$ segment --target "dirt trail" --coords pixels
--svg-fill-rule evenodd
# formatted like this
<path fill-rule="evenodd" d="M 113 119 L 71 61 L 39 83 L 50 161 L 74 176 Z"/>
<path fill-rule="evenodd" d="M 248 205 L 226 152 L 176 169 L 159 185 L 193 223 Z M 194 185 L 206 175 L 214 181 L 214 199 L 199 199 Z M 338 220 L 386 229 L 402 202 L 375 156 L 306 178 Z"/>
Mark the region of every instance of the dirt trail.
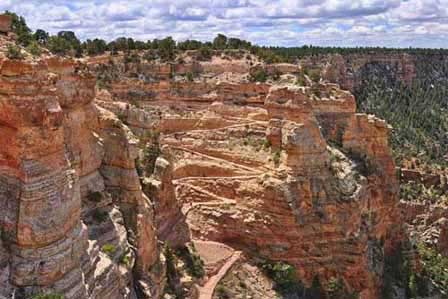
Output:
<path fill-rule="evenodd" d="M 199 287 L 199 299 L 212 299 L 214 291 L 217 285 L 222 278 L 226 275 L 229 270 L 240 257 L 241 256 L 241 252 L 239 251 L 235 251 L 232 256 L 221 268 L 216 275 L 212 276 L 203 287 Z"/>

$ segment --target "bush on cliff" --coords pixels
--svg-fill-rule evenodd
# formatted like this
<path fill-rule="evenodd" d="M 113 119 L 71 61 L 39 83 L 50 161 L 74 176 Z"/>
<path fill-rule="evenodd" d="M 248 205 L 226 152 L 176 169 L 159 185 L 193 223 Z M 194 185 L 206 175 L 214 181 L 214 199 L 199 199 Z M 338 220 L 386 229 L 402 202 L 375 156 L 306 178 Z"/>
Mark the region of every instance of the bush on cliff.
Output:
<path fill-rule="evenodd" d="M 108 244 L 104 244 L 101 248 L 101 251 L 106 254 L 110 257 L 112 258 L 115 254 L 117 250 L 115 246 L 113 244 L 107 243 Z"/>
<path fill-rule="evenodd" d="M 448 258 L 439 253 L 434 249 L 422 243 L 417 246 L 417 250 L 420 257 L 424 272 L 428 276 L 431 281 L 445 296 L 448 295 Z"/>
<path fill-rule="evenodd" d="M 185 246 L 176 250 L 176 255 L 185 263 L 188 274 L 196 278 L 201 278 L 205 275 L 204 264 L 204 263 L 200 257 L 197 253 L 195 248 L 194 245 L 190 245 L 192 246 Z"/>
<path fill-rule="evenodd" d="M 41 55 L 42 54 L 42 50 L 39 45 L 37 41 L 32 41 L 27 47 L 26 49 L 32 56 L 37 57 Z"/>
<path fill-rule="evenodd" d="M 24 55 L 22 54 L 21 49 L 17 46 L 13 45 L 9 45 L 7 49 L 7 51 L 6 56 L 10 59 L 15 60 L 19 60 L 24 59 Z"/>
<path fill-rule="evenodd" d="M 256 70 L 253 74 L 251 74 L 250 80 L 253 82 L 262 82 L 260 83 L 266 82 L 267 78 L 268 80 L 268 75 L 265 70 L 260 68 L 261 69 Z"/>
<path fill-rule="evenodd" d="M 266 260 L 260 263 L 260 267 L 268 277 L 272 280 L 274 284 L 274 288 L 278 293 L 282 295 L 293 294 L 301 294 L 304 292 L 305 288 L 303 284 L 297 278 L 295 270 L 293 266 L 283 262 L 274 262 Z"/>
<path fill-rule="evenodd" d="M 4 13 L 12 17 L 12 31 L 16 34 L 18 43 L 23 46 L 28 46 L 31 42 L 33 39 L 32 30 L 28 27 L 24 17 L 18 15 L 14 13 L 7 11 Z"/>
<path fill-rule="evenodd" d="M 155 131 L 148 131 L 142 139 L 140 143 L 141 153 L 140 157 L 137 161 L 137 170 L 140 176 L 142 177 L 146 176 L 150 176 L 154 171 L 156 160 L 160 156 L 161 152 L 159 141 L 160 133 L 154 130 Z"/>

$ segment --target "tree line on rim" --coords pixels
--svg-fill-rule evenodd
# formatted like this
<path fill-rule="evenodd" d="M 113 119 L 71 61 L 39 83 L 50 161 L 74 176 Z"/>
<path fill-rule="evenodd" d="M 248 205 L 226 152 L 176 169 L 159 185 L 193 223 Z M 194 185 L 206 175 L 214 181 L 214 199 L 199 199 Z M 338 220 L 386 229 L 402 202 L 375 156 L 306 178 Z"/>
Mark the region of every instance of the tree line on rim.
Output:
<path fill-rule="evenodd" d="M 8 11 L 4 12 L 13 18 L 12 27 L 13 31 L 17 36 L 17 42 L 22 46 L 31 48 L 44 47 L 54 54 L 59 55 L 68 55 L 76 57 L 100 55 L 108 51 L 113 55 L 120 51 L 128 53 L 134 50 L 152 50 L 163 60 L 171 60 L 175 58 L 176 51 L 197 50 L 205 56 L 210 56 L 210 52 L 214 50 L 238 49 L 249 51 L 263 59 L 268 63 L 295 62 L 300 58 L 308 56 L 315 56 L 339 53 L 343 55 L 353 54 L 382 53 L 386 54 L 395 53 L 402 53 L 432 55 L 448 55 L 448 49 L 432 49 L 406 48 L 400 49 L 377 47 L 357 47 L 353 48 L 335 47 L 321 47 L 310 45 L 306 45 L 299 47 L 268 47 L 255 45 L 248 41 L 219 34 L 211 41 L 206 42 L 195 40 L 175 41 L 171 36 L 161 39 L 156 39 L 145 41 L 138 40 L 128 37 L 121 37 L 109 42 L 100 38 L 88 39 L 82 42 L 73 31 L 60 31 L 56 35 L 52 35 L 42 29 L 38 29 L 34 32 L 28 27 L 25 18 L 14 13 Z"/>

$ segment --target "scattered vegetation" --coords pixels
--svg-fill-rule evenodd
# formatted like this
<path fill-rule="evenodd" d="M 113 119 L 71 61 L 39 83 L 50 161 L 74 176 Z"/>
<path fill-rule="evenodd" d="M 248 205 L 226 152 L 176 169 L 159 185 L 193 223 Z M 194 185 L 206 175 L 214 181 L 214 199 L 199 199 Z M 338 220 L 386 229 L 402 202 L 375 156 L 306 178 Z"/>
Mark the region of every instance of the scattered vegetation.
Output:
<path fill-rule="evenodd" d="M 160 135 L 159 131 L 153 130 L 154 131 L 149 130 L 143 138 L 141 139 L 140 146 L 142 152 L 137 162 L 137 170 L 140 176 L 140 177 L 149 176 L 154 172 L 155 164 L 158 157 L 160 156 L 161 152 L 159 141 Z"/>
<path fill-rule="evenodd" d="M 276 166 L 278 166 L 280 162 L 281 156 L 281 150 L 276 150 L 275 152 L 274 150 L 273 157 L 273 161 Z"/>
<path fill-rule="evenodd" d="M 267 81 L 268 77 L 268 75 L 264 69 L 260 68 L 255 71 L 255 72 L 251 74 L 250 79 L 253 82 L 262 82 L 262 83 Z"/>
<path fill-rule="evenodd" d="M 420 257 L 423 268 L 423 273 L 427 275 L 430 280 L 445 296 L 448 295 L 448 257 L 444 256 L 439 253 L 434 249 L 428 246 L 423 243 L 419 243 L 417 247 L 418 253 Z M 414 278 L 414 281 L 411 281 L 415 293 L 420 296 L 425 296 L 427 292 L 425 286 L 419 280 Z M 422 286 L 424 287 L 422 291 Z"/>
<path fill-rule="evenodd" d="M 408 201 L 414 201 L 422 202 L 435 203 L 448 202 L 448 197 L 447 190 L 443 190 L 446 188 L 438 188 L 434 186 L 426 187 L 423 183 L 410 181 L 411 182 L 401 183 L 400 186 L 400 199 Z"/>
<path fill-rule="evenodd" d="M 197 253 L 195 248 L 194 245 L 189 245 L 191 246 L 186 246 L 176 250 L 176 255 L 185 263 L 186 269 L 189 275 L 196 278 L 201 278 L 205 275 L 204 264 L 204 263 Z"/>
<path fill-rule="evenodd" d="M 176 295 L 175 296 L 176 299 L 181 299 L 185 298 L 184 290 L 182 289 L 180 279 L 180 274 L 177 268 L 177 264 L 178 258 L 175 254 L 175 251 L 168 245 L 170 244 L 165 244 L 164 249 L 164 253 L 166 261 L 166 267 L 167 283 L 165 289 L 165 293 Z"/>
<path fill-rule="evenodd" d="M 349 156 L 356 164 L 355 170 L 360 174 L 366 177 L 379 172 L 378 171 L 377 167 L 375 164 L 367 155 L 363 153 L 359 153 L 351 150 L 345 151 L 344 149 L 344 151 L 348 157 Z"/>
<path fill-rule="evenodd" d="M 218 285 L 215 290 L 215 294 L 217 295 L 219 299 L 231 299 L 233 295 L 232 294 L 232 293 L 226 286 L 222 285 Z"/>
<path fill-rule="evenodd" d="M 108 218 L 108 213 L 104 211 L 103 212 L 100 208 L 96 208 L 93 212 L 92 217 L 93 218 L 95 222 L 100 223 L 105 222 Z"/>
<path fill-rule="evenodd" d="M 89 194 L 87 196 L 88 200 L 94 202 L 98 203 L 99 202 L 102 200 L 102 193 L 97 191 L 93 191 L 95 192 L 89 192 Z"/>
<path fill-rule="evenodd" d="M 315 276 L 310 287 L 306 287 L 297 277 L 294 266 L 284 262 L 275 262 L 264 260 L 258 265 L 264 272 L 274 283 L 274 290 L 283 298 L 295 298 L 318 299 L 326 298 L 331 299 L 338 299 L 343 298 L 350 299 L 354 299 L 358 298 L 358 293 L 354 293 L 348 292 L 342 279 L 337 277 L 331 278 L 324 287 L 320 282 L 319 278 Z"/>
<path fill-rule="evenodd" d="M 193 73 L 189 72 L 187 72 L 186 77 L 186 78 L 188 82 L 192 82 L 194 81 L 194 77 Z"/>
<path fill-rule="evenodd" d="M 301 294 L 304 292 L 304 285 L 297 279 L 295 269 L 292 265 L 282 262 L 264 261 L 259 265 L 264 272 L 274 283 L 274 288 L 279 294 L 284 295 L 292 293 Z"/>
<path fill-rule="evenodd" d="M 416 298 L 417 295 L 422 296 L 427 296 L 428 292 L 427 287 L 428 283 L 423 273 L 417 273 L 414 268 L 412 263 L 411 254 L 413 249 L 410 243 L 404 243 L 396 249 L 391 255 L 385 256 L 383 277 L 384 285 L 382 291 L 382 298 L 387 299 L 396 298 L 395 291 L 396 287 L 403 289 L 406 295 L 406 298 Z"/>
<path fill-rule="evenodd" d="M 42 49 L 40 47 L 39 43 L 36 41 L 32 41 L 27 47 L 26 49 L 31 55 L 35 57 L 39 57 L 42 53 Z"/>
<path fill-rule="evenodd" d="M 304 69 L 304 74 L 308 76 L 313 82 L 319 82 L 321 78 L 320 70 L 314 69 L 310 70 L 306 69 Z"/>
<path fill-rule="evenodd" d="M 351 298 L 355 298 L 358 296 L 355 294 L 350 294 L 346 291 L 344 283 L 342 279 L 337 277 L 334 277 L 330 278 L 327 284 L 326 289 L 327 295 L 329 299 L 337 299 L 344 298 L 348 299 Z"/>
<path fill-rule="evenodd" d="M 448 137 L 446 133 L 448 129 L 448 104 L 445 100 L 448 96 L 447 82 L 448 78 L 448 62 L 432 56 L 418 57 L 416 61 L 417 77 L 412 84 L 408 84 L 388 78 L 387 71 L 381 71 L 379 75 L 375 73 L 381 66 L 366 71 L 363 75 L 362 85 L 356 92 L 358 106 L 361 111 L 374 114 L 390 123 L 393 127 L 391 143 L 398 162 L 410 157 L 415 157 L 429 163 L 447 165 L 445 155 L 448 150 Z"/>
<path fill-rule="evenodd" d="M 32 30 L 28 27 L 24 18 L 24 17 L 18 15 L 14 13 L 7 11 L 4 13 L 12 17 L 12 30 L 16 35 L 18 44 L 25 47 L 29 45 L 33 39 Z"/>
<path fill-rule="evenodd" d="M 108 51 L 113 55 L 117 55 L 119 51 L 130 54 L 133 50 L 148 50 L 151 55 L 143 57 L 147 60 L 159 59 L 163 61 L 173 61 L 178 51 L 194 50 L 198 51 L 197 59 L 202 60 L 210 60 L 215 51 L 231 53 L 227 50 L 246 50 L 259 57 L 267 63 L 278 63 L 282 62 L 295 63 L 299 59 L 312 56 L 321 56 L 331 54 L 340 54 L 344 55 L 369 53 L 373 52 L 379 54 L 395 54 L 406 53 L 418 55 L 448 55 L 448 49 L 416 49 L 412 48 L 400 49 L 373 47 L 344 48 L 338 47 L 319 47 L 311 45 L 306 45 L 299 47 L 269 47 L 254 45 L 248 41 L 219 34 L 211 41 L 204 42 L 197 40 L 188 40 L 176 42 L 172 37 L 143 41 L 125 37 L 120 37 L 113 41 L 107 42 L 99 38 L 89 39 L 83 42 L 78 39 L 72 31 L 62 31 L 52 36 L 42 29 L 38 29 L 34 32 L 28 27 L 24 18 L 12 12 L 5 12 L 13 17 L 13 31 L 18 37 L 18 43 L 26 48 L 32 41 L 36 41 L 41 45 L 46 47 L 53 53 L 59 55 L 70 55 L 79 57 L 83 55 L 100 55 Z M 309 74 L 314 81 L 318 81 L 317 75 Z"/>
<path fill-rule="evenodd" d="M 18 60 L 24 59 L 24 57 L 22 53 L 21 54 L 21 49 L 17 46 L 13 45 L 9 45 L 7 49 L 7 51 L 6 55 L 9 59 Z"/>
<path fill-rule="evenodd" d="M 107 243 L 108 244 L 104 244 L 101 248 L 101 251 L 106 254 L 110 257 L 112 258 L 116 252 L 116 248 L 113 244 Z"/>
<path fill-rule="evenodd" d="M 130 261 L 130 256 L 129 252 L 124 252 L 120 258 L 120 263 L 126 266 L 130 266 L 131 260 Z"/>

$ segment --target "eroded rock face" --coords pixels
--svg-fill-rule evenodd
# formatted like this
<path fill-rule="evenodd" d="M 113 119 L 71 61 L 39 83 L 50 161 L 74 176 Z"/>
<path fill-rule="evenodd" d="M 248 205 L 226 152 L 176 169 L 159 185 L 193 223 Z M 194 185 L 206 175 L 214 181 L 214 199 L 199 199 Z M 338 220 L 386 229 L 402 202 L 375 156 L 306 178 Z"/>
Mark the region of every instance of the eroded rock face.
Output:
<path fill-rule="evenodd" d="M 243 250 L 247 253 L 275 260 L 287 261 L 295 266 L 301 279 L 309 286 L 316 275 L 324 285 L 332 278 L 340 277 L 351 292 L 360 294 L 360 298 L 379 298 L 382 281 L 384 255 L 393 249 L 400 236 L 400 217 L 397 194 L 398 188 L 394 165 L 388 145 L 389 126 L 372 116 L 356 113 L 355 98 L 334 84 L 314 84 L 310 86 L 274 86 L 243 81 L 239 83 L 216 82 L 211 79 L 193 82 L 181 82 L 165 81 L 145 83 L 125 76 L 124 80 L 113 81 L 110 86 L 110 100 L 100 104 L 114 107 L 137 134 L 143 127 L 156 128 L 162 133 L 160 139 L 164 160 L 159 160 L 158 179 L 151 183 L 159 193 L 146 191 L 162 203 L 155 205 L 160 207 L 181 205 L 193 238 L 221 242 Z M 160 119 L 157 123 L 149 123 L 143 115 L 158 114 Z M 176 217 L 161 208 L 165 223 Z M 286 71 L 297 70 L 292 65 L 285 65 L 277 69 Z M 131 97 L 128 92 L 129 88 L 139 93 L 143 97 Z"/>
<path fill-rule="evenodd" d="M 45 292 L 62 293 L 67 298 L 157 298 L 161 296 L 165 280 L 163 260 L 160 256 L 159 240 L 176 247 L 191 239 L 222 242 L 252 255 L 260 255 L 268 259 L 285 261 L 295 266 L 300 279 L 309 286 L 316 276 L 324 286 L 332 278 L 341 278 L 349 291 L 365 299 L 378 298 L 382 282 L 384 255 L 394 248 L 399 236 L 401 223 L 397 197 L 398 184 L 387 141 L 389 128 L 384 122 L 372 116 L 357 114 L 354 97 L 333 84 L 307 82 L 306 86 L 259 83 L 242 80 L 220 80 L 232 71 L 244 78 L 252 67 L 247 60 L 223 63 L 216 59 L 197 65 L 191 61 L 181 65 L 123 65 L 117 62 L 103 68 L 109 57 L 89 61 L 91 69 L 105 71 L 113 78 L 106 91 L 97 92 L 95 101 L 94 79 L 82 64 L 52 58 L 32 63 L 4 60 L 0 62 L 0 131 L 2 138 L 0 153 L 0 207 L 5 211 L 0 218 L 2 231 L 0 247 L 0 296 L 22 298 Z M 136 161 L 140 161 L 155 131 L 160 152 L 155 156 L 153 170 L 138 171 Z M 180 73 L 198 69 L 214 75 L 190 81 L 169 79 L 173 67 Z M 266 65 L 270 73 L 299 72 L 295 65 Z"/>
<path fill-rule="evenodd" d="M 162 142 L 170 147 L 175 158 L 174 175 L 178 199 L 186 203 L 188 220 L 194 237 L 222 242 L 276 260 L 287 261 L 296 266 L 301 279 L 310 284 L 314 277 L 318 275 L 323 283 L 332 277 L 342 277 L 354 292 L 359 292 L 362 298 L 378 298 L 378 291 L 381 285 L 383 252 L 391 245 L 392 223 L 398 219 L 396 194 L 397 190 L 394 165 L 387 144 L 388 129 L 384 122 L 368 116 L 355 114 L 349 108 L 337 126 L 337 136 L 342 136 L 341 145 L 335 146 L 337 139 L 325 139 L 321 132 L 330 124 L 323 121 L 319 122 L 317 115 L 324 119 L 326 111 L 337 111 L 343 107 L 353 107 L 352 98 L 329 100 L 324 103 L 316 103 L 300 90 L 272 88 L 265 101 L 269 121 L 261 121 L 247 118 L 238 125 L 227 125 L 224 120 L 220 128 L 191 130 L 166 135 Z M 262 148 L 269 135 L 278 149 Z M 222 112 L 221 117 L 225 119 L 229 116 Z"/>
<path fill-rule="evenodd" d="M 12 17 L 7 15 L 1 14 L 0 17 L 0 33 L 4 33 L 5 34 L 11 31 L 12 19 Z"/>
<path fill-rule="evenodd" d="M 134 162 L 136 157 L 133 134 L 113 114 L 98 107 L 93 103 L 95 80 L 82 66 L 71 61 L 52 58 L 33 62 L 0 60 L 0 205 L 2 212 L 0 219 L 1 230 L 0 259 L 0 298 L 28 298 L 41 293 L 63 294 L 65 298 L 136 298 L 136 290 L 147 293 L 147 297 L 156 297 L 160 291 L 160 281 L 151 277 L 151 269 L 158 261 L 157 239 L 153 227 L 152 204 L 142 193 Z M 141 284 L 148 286 L 145 291 Z"/>
<path fill-rule="evenodd" d="M 388 79 L 385 81 L 391 81 L 398 80 L 408 84 L 412 82 L 416 75 L 415 64 L 415 56 L 404 54 L 392 54 L 388 55 L 372 54 L 360 55 L 356 54 L 348 55 L 341 55 L 337 54 L 324 58 L 320 57 L 319 60 L 314 62 L 310 61 L 305 62 L 305 64 L 313 65 L 320 64 L 327 59 L 327 62 L 323 68 L 322 73 L 324 79 L 333 82 L 338 83 L 344 89 L 352 91 L 361 86 L 364 80 L 371 80 L 376 77 Z"/>

